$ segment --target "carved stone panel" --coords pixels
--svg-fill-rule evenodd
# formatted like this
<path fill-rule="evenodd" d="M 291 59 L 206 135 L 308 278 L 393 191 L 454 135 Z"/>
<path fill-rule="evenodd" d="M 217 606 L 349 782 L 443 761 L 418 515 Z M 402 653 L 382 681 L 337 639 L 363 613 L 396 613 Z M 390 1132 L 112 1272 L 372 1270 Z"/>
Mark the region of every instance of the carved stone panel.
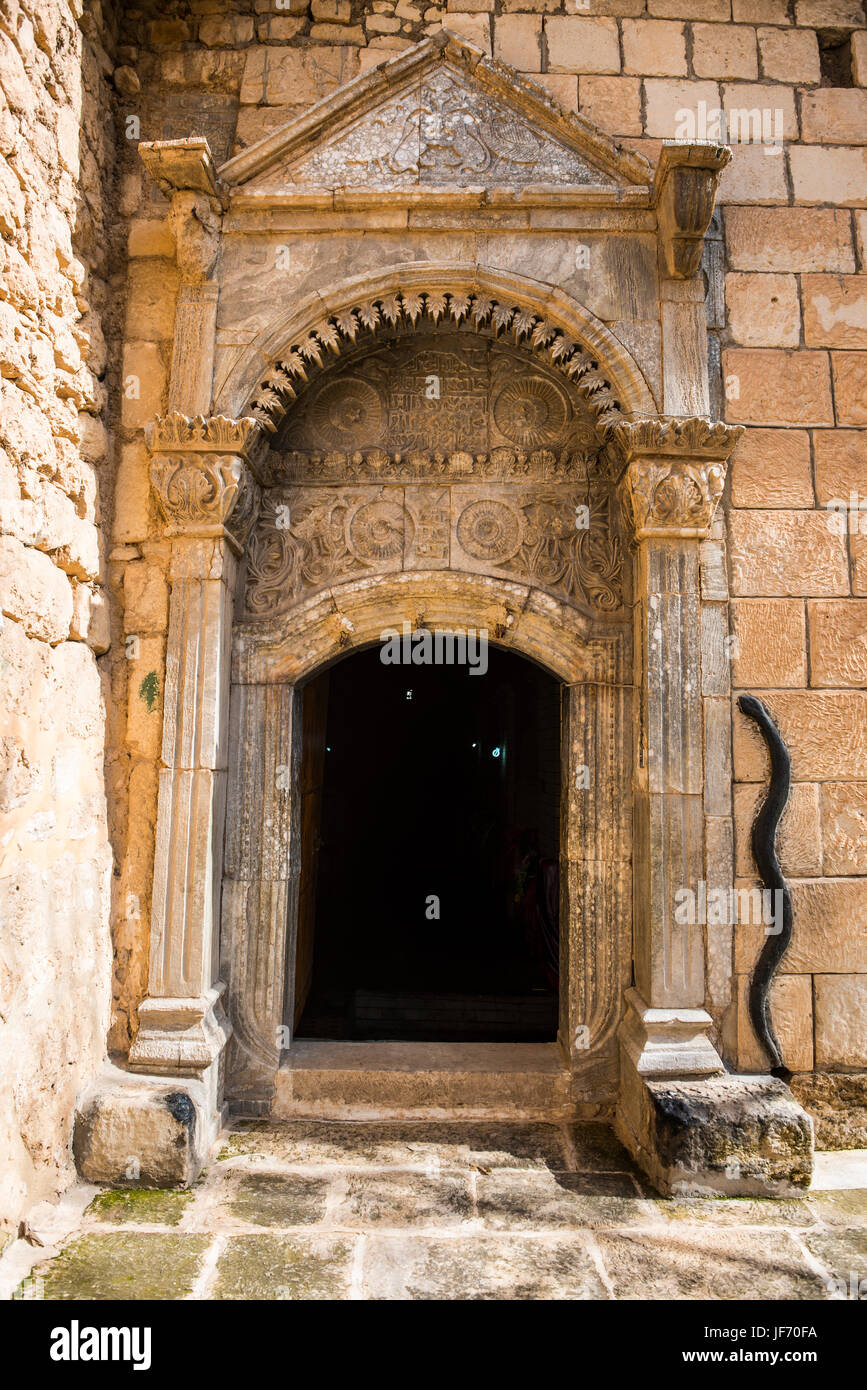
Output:
<path fill-rule="evenodd" d="M 295 162 L 271 171 L 257 186 L 265 190 L 293 183 L 332 187 L 349 186 L 377 187 L 411 185 L 544 183 L 614 185 L 616 181 L 539 126 L 534 127 L 521 112 L 484 91 L 456 69 L 446 64 L 422 74 L 402 90 L 368 111 Z"/>

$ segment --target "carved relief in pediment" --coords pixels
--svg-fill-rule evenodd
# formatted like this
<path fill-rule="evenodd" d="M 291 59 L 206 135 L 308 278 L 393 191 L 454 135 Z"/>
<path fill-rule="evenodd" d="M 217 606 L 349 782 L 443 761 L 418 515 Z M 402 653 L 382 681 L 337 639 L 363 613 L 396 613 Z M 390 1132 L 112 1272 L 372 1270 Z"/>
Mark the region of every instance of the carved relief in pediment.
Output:
<path fill-rule="evenodd" d="M 615 180 L 548 133 L 445 64 L 429 71 L 413 84 L 360 117 L 293 162 L 269 171 L 256 185 L 266 192 L 290 184 L 379 187 L 412 185 L 541 183 L 615 185 Z"/>

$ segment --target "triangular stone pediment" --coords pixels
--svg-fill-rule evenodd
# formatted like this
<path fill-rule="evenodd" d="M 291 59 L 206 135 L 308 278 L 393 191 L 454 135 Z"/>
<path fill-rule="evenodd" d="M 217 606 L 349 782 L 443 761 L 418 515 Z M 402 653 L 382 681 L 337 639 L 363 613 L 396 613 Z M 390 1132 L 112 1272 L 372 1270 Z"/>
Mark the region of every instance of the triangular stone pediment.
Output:
<path fill-rule="evenodd" d="M 219 178 L 230 187 L 266 194 L 313 188 L 401 189 L 415 186 L 550 185 L 604 189 L 649 184 L 651 168 L 643 158 L 626 151 L 582 116 L 565 111 L 539 86 L 446 33 L 399 55 L 317 103 L 306 116 L 293 121 L 222 166 Z"/>

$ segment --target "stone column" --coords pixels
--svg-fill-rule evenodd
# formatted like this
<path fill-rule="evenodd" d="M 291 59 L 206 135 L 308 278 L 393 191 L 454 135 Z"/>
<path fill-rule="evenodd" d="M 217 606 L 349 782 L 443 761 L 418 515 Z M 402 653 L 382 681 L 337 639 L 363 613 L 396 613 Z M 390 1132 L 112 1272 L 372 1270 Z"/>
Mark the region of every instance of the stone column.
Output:
<path fill-rule="evenodd" d="M 149 992 L 139 1009 L 139 1031 L 128 1058 L 130 1070 L 206 1079 L 216 1087 L 215 1064 L 230 1032 L 219 1001 L 224 987 L 217 982 L 219 902 L 226 789 L 230 645 L 237 560 L 258 510 L 258 487 L 250 465 L 260 442 L 256 421 L 171 415 L 157 420 L 146 432 L 152 454 L 151 479 L 171 546 L 170 575 L 171 589 L 151 923 Z"/>
<path fill-rule="evenodd" d="M 617 1120 L 619 1134 L 662 1190 L 768 1191 L 773 1183 L 789 1186 L 788 1151 L 783 1144 L 778 1170 L 770 1177 L 753 1152 L 743 1151 L 744 1135 L 761 1148 L 760 1134 L 777 1123 L 791 1124 L 791 1115 L 780 1115 L 779 1083 L 766 1078 L 758 1101 L 742 1078 L 729 1077 L 707 1033 L 713 1022 L 705 1007 L 705 925 L 700 919 L 701 885 L 706 882 L 704 834 L 704 765 L 701 652 L 700 543 L 707 537 L 724 484 L 726 460 L 742 430 L 700 418 L 662 419 L 623 423 L 613 427 L 614 451 L 620 450 L 622 508 L 631 537 L 634 560 L 636 719 L 633 774 L 634 796 L 634 986 L 627 993 L 627 1013 L 620 1030 L 621 1078 Z M 730 1134 L 721 1142 L 713 1112 L 727 1105 Z"/>

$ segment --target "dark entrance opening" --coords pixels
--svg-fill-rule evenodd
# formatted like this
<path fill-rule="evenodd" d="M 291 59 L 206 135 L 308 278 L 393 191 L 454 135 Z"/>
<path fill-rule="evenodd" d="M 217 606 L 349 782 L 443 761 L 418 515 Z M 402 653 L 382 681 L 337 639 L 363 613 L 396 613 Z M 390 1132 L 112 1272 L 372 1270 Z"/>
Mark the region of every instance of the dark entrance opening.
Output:
<path fill-rule="evenodd" d="M 379 648 L 352 655 L 311 681 L 303 691 L 302 860 L 296 976 L 295 1035 L 306 1038 L 453 1041 L 549 1041 L 556 1036 L 558 1016 L 558 945 L 560 749 L 560 685 L 555 677 L 515 654 L 487 647 L 487 672 L 472 674 L 470 664 L 384 665 Z"/>

